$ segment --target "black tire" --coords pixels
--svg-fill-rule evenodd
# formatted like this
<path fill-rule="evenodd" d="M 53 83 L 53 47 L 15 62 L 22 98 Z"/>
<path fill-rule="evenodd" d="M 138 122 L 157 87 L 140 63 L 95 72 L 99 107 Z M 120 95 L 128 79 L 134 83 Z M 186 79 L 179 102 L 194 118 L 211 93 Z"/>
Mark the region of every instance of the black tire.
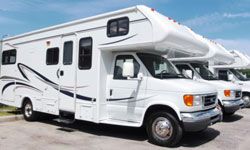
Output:
<path fill-rule="evenodd" d="M 147 120 L 146 128 L 149 140 L 149 142 L 160 146 L 173 147 L 177 145 L 180 141 L 182 139 L 183 131 L 179 121 L 171 114 L 163 111 L 164 112 L 158 112 L 151 114 Z M 169 137 L 161 137 L 159 134 L 158 135 L 156 130 L 157 126 L 161 121 L 161 123 L 165 122 L 167 124 L 171 124 L 171 126 L 167 126 L 167 127 L 171 127 L 167 129 L 166 133 L 171 135 L 165 135 Z M 159 121 L 155 124 L 157 120 Z M 160 130 L 164 130 L 165 129 L 160 129 Z M 160 119 L 162 119 L 163 120 L 158 120 Z M 162 126 L 164 125 L 162 124 L 161 124 Z M 161 126 L 159 127 L 161 128 Z"/>
<path fill-rule="evenodd" d="M 224 113 L 225 116 L 231 116 L 235 114 L 235 112 L 230 112 L 232 113 Z"/>
<path fill-rule="evenodd" d="M 36 121 L 38 118 L 38 113 L 33 110 L 33 106 L 31 101 L 30 100 L 26 100 L 23 105 L 22 110 L 24 118 L 26 121 Z"/>

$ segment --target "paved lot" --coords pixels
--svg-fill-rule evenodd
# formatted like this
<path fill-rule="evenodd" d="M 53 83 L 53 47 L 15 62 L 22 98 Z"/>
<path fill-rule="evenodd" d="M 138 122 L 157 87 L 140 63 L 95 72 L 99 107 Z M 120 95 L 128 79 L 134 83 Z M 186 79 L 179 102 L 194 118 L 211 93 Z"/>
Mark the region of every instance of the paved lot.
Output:
<path fill-rule="evenodd" d="M 26 149 L 30 150 L 43 149 L 49 150 L 50 149 L 56 150 L 57 149 L 63 150 L 64 149 L 78 149 L 91 150 L 95 149 L 108 150 L 129 150 L 137 150 L 141 149 L 145 150 L 158 149 L 167 149 L 160 147 L 148 143 L 146 135 L 142 129 L 138 129 L 104 125 L 99 125 L 83 122 L 79 122 L 71 126 L 69 130 L 65 130 L 57 123 L 53 121 L 44 121 L 31 123 L 23 121 L 15 121 L 17 122 L 0 123 L 0 150 L 17 150 Z M 217 149 L 234 150 L 250 150 L 250 109 L 245 109 L 238 112 L 237 114 L 230 118 L 226 118 L 224 122 L 213 126 L 204 132 L 203 133 L 187 134 L 182 141 L 179 146 L 173 149 L 199 149 L 213 150 Z"/>

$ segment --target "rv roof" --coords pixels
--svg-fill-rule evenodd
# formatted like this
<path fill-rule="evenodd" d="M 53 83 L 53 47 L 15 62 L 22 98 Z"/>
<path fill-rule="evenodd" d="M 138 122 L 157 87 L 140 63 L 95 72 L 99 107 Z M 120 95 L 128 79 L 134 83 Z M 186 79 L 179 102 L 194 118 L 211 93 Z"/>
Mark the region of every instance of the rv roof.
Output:
<path fill-rule="evenodd" d="M 72 26 L 88 22 L 111 17 L 118 15 L 134 12 L 143 16 L 146 20 L 150 21 L 152 28 L 152 36 L 149 40 L 144 37 L 140 37 L 140 41 L 134 39 L 129 42 L 119 42 L 114 42 L 112 38 L 108 39 L 107 43 L 117 43 L 115 44 L 101 45 L 98 49 L 105 50 L 119 50 L 127 49 L 125 50 L 142 49 L 153 49 L 159 52 L 167 52 L 165 53 L 173 52 L 180 55 L 187 54 L 194 56 L 203 56 L 207 54 L 208 50 L 208 46 L 205 42 L 200 39 L 195 37 L 195 33 L 191 32 L 189 28 L 185 26 L 180 24 L 174 20 L 168 17 L 166 17 L 148 7 L 141 5 L 132 7 L 99 15 L 66 23 L 34 31 L 11 37 L 4 39 L 4 42 L 9 42 L 13 45 L 20 45 L 20 43 L 28 43 L 28 42 L 40 39 L 45 39 L 49 35 L 52 37 L 54 33 L 47 34 L 48 32 L 53 31 L 57 32 L 57 36 L 65 34 L 63 29 L 70 33 L 77 32 L 75 28 L 69 28 Z M 135 35 L 130 35 L 131 38 Z M 129 39 L 126 36 L 125 39 Z M 37 34 L 39 36 L 34 36 Z M 117 40 L 122 40 L 121 38 Z M 136 36 L 139 37 L 140 35 Z"/>
<path fill-rule="evenodd" d="M 12 37 L 8 37 L 3 40 L 4 41 L 6 41 L 19 38 L 31 35 L 52 30 L 65 27 L 74 25 L 86 22 L 97 19 L 108 17 L 115 15 L 124 13 L 129 12 L 136 10 L 138 6 L 134 6 L 134 7 L 127 8 L 115 11 L 102 14 L 94 16 L 81 19 L 80 19 L 73 21 L 57 25 L 41 29 L 33 31 L 18 35 Z"/>

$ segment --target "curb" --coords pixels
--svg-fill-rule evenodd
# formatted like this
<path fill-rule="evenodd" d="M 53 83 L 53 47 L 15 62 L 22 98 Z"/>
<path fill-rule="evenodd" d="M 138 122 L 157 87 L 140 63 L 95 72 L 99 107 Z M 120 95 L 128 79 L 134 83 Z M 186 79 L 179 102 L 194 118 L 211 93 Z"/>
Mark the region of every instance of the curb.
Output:
<path fill-rule="evenodd" d="M 10 122 L 14 121 L 23 120 L 23 116 L 21 115 L 15 115 L 11 116 L 8 116 L 0 117 L 0 123 L 6 122 Z"/>

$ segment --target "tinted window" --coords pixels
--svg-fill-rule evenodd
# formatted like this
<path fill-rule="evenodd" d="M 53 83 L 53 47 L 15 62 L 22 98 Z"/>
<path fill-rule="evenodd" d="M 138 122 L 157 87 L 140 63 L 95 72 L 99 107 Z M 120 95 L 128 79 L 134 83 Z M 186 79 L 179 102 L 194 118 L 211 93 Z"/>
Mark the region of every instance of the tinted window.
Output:
<path fill-rule="evenodd" d="M 139 74 L 140 66 L 138 62 L 137 62 L 133 56 L 129 55 L 119 55 L 121 56 L 117 56 L 115 64 L 114 73 L 114 77 L 112 78 L 117 79 L 124 80 L 128 78 L 122 76 L 123 68 L 124 61 L 125 62 L 133 62 L 134 66 L 134 74 L 133 78 L 137 78 L 138 72 Z"/>
<path fill-rule="evenodd" d="M 83 70 L 90 69 L 92 65 L 92 38 L 88 37 L 89 38 L 84 38 L 80 40 L 79 51 L 79 69 Z"/>
<path fill-rule="evenodd" d="M 54 65 L 58 64 L 59 58 L 59 48 L 49 48 L 51 49 L 47 49 L 46 60 L 46 64 L 49 65 Z"/>
<path fill-rule="evenodd" d="M 219 70 L 218 75 L 219 79 L 221 80 L 228 81 L 229 80 L 228 77 L 228 71 L 226 70 Z"/>
<path fill-rule="evenodd" d="M 115 19 L 108 21 L 107 30 L 107 36 L 110 37 L 120 36 L 128 34 L 129 30 L 129 19 L 126 17 L 122 17 L 124 18 Z"/>
<path fill-rule="evenodd" d="M 6 50 L 8 51 L 3 51 L 2 56 L 2 64 L 4 65 L 11 64 L 15 64 L 16 62 L 16 50 Z"/>
<path fill-rule="evenodd" d="M 73 46 L 73 42 L 71 41 L 67 42 L 65 42 L 64 45 L 63 60 L 63 64 L 66 65 L 71 65 L 72 64 L 72 60 Z"/>

